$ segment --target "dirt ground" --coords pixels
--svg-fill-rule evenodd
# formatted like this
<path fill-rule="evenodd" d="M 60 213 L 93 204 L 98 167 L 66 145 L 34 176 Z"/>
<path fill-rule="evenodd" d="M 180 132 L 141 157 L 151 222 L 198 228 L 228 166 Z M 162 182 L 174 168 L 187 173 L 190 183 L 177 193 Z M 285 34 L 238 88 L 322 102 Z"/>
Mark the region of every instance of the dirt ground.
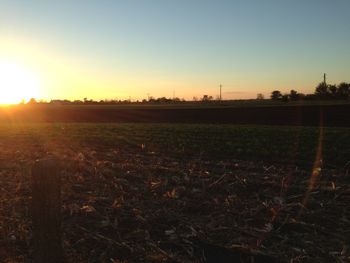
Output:
<path fill-rule="evenodd" d="M 281 166 L 259 162 L 242 161 L 233 159 L 217 160 L 205 159 L 200 156 L 173 157 L 144 148 L 139 149 L 86 147 L 53 146 L 41 147 L 37 145 L 2 145 L 0 152 L 0 256 L 1 262 L 30 262 L 32 251 L 32 239 L 30 201 L 30 168 L 35 159 L 55 156 L 62 163 L 62 208 L 64 249 L 69 262 L 294 262 L 349 262 L 349 252 L 346 245 L 350 243 L 350 183 L 349 166 L 339 169 L 326 169 L 304 170 L 295 166 Z"/>

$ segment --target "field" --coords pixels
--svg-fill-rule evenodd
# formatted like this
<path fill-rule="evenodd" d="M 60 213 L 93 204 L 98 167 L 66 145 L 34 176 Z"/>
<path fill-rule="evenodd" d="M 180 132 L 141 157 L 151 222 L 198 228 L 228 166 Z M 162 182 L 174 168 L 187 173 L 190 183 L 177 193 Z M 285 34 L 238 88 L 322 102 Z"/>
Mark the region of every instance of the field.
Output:
<path fill-rule="evenodd" d="M 237 262 L 241 257 L 248 262 L 271 262 L 274 257 L 283 262 L 343 262 L 346 258 L 345 246 L 350 240 L 349 226 L 350 178 L 348 172 L 350 168 L 350 129 L 294 126 L 272 126 L 213 124 L 169 124 L 51 123 L 22 123 L 18 121 L 0 125 L 0 180 L 1 184 L 0 225 L 0 262 L 28 262 L 32 251 L 30 208 L 30 168 L 34 160 L 50 156 L 58 158 L 62 162 L 63 231 L 64 247 L 70 262 Z"/>
<path fill-rule="evenodd" d="M 44 105 L 46 104 L 16 106 L 8 108 L 0 108 L 0 122 L 104 122 L 133 123 L 209 123 L 277 125 L 318 126 L 323 125 L 337 127 L 350 127 L 350 105 L 348 101 L 344 102 L 304 102 L 285 103 L 257 102 L 252 102 L 231 104 L 221 103 L 209 103 L 205 104 L 201 103 L 193 104 L 188 103 L 176 105 L 113 105 L 108 106 L 88 105 Z"/>

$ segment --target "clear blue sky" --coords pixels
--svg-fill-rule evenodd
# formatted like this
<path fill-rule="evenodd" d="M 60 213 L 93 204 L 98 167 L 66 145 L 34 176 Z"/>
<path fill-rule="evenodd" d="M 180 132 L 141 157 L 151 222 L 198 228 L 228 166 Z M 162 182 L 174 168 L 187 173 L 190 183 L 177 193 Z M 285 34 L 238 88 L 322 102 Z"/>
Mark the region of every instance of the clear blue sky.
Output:
<path fill-rule="evenodd" d="M 350 80 L 350 0 L 344 0 L 189 0 L 114 0 L 96 1 L 84 0 L 38 1 L 0 0 L 0 41 L 16 44 L 17 49 L 2 51 L 0 55 L 26 57 L 25 64 L 39 70 L 46 80 L 42 97 L 72 98 L 86 95 L 95 98 L 133 97 L 142 99 L 147 93 L 157 96 L 171 96 L 174 89 L 177 96 L 189 98 L 205 94 L 218 95 L 218 84 L 223 83 L 226 98 L 254 98 L 258 92 L 268 94 L 273 88 L 288 92 L 291 88 L 310 93 L 321 79 L 324 72 L 328 72 L 329 82 L 336 83 Z M 29 54 L 38 54 L 37 59 Z"/>

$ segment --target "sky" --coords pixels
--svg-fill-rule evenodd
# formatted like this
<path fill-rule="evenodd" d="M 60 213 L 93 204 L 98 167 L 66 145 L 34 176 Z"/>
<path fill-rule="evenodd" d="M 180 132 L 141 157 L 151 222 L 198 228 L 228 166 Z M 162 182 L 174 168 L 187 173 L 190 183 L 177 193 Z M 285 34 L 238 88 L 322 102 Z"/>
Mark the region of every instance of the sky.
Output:
<path fill-rule="evenodd" d="M 0 61 L 10 61 L 33 72 L 40 83 L 40 99 L 81 99 L 85 97 L 95 99 L 142 99 L 148 97 L 174 96 L 189 99 L 207 94 L 216 97 L 219 92 L 219 85 L 223 84 L 223 97 L 227 99 L 255 98 L 257 93 L 267 94 L 276 89 L 287 92 L 292 88 L 304 93 L 313 92 L 326 71 L 329 83 L 350 82 L 350 0 L 165 0 L 73 0 L 52 1 L 48 0 L 0 0 Z"/>

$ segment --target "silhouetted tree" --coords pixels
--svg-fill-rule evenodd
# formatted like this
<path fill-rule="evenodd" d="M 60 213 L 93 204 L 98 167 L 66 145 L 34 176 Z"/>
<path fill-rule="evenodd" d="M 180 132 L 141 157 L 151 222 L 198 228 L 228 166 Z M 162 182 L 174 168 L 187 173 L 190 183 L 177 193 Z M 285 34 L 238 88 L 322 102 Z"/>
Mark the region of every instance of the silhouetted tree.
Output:
<path fill-rule="evenodd" d="M 320 98 L 329 98 L 330 96 L 330 94 L 328 86 L 325 82 L 322 82 L 316 87 L 315 94 L 316 95 Z"/>
<path fill-rule="evenodd" d="M 29 104 L 37 104 L 37 102 L 35 98 L 31 98 L 28 103 Z"/>
<path fill-rule="evenodd" d="M 272 91 L 271 95 L 271 99 L 274 100 L 280 100 L 282 98 L 282 94 L 279 90 L 275 90 L 273 91 Z"/>
<path fill-rule="evenodd" d="M 262 93 L 258 93 L 257 96 L 257 100 L 264 100 L 264 95 Z"/>
<path fill-rule="evenodd" d="M 290 99 L 290 95 L 288 94 L 283 94 L 281 98 L 282 101 L 284 102 L 288 102 Z"/>
<path fill-rule="evenodd" d="M 208 95 L 203 95 L 202 99 L 200 100 L 204 102 L 205 102 L 213 100 L 213 97 Z"/>
<path fill-rule="evenodd" d="M 299 93 L 295 90 L 291 90 L 289 95 L 289 99 L 292 101 L 303 100 L 305 98 L 305 94 L 301 93 Z"/>
<path fill-rule="evenodd" d="M 340 99 L 346 99 L 350 98 L 350 83 L 347 83 L 343 82 L 338 85 L 337 93 L 337 97 Z"/>
<path fill-rule="evenodd" d="M 333 85 L 327 85 L 326 83 L 322 82 L 316 87 L 315 94 L 318 98 L 325 99 L 348 99 L 350 96 L 350 84 L 348 83 L 343 82 L 338 85 L 339 86 Z"/>
<path fill-rule="evenodd" d="M 337 86 L 335 85 L 329 85 L 328 88 L 329 94 L 332 98 L 336 98 L 337 96 Z"/>
<path fill-rule="evenodd" d="M 290 96 L 290 100 L 295 101 L 299 99 L 299 95 L 297 91 L 293 90 L 291 90 L 290 93 L 289 98 Z"/>

